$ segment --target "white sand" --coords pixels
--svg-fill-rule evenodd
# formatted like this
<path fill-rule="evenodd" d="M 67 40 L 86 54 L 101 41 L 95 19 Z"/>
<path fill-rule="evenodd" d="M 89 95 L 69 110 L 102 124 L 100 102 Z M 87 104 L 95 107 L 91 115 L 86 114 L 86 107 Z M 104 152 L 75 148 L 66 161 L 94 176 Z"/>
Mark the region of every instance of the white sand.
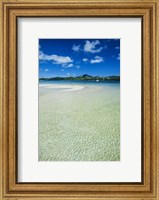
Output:
<path fill-rule="evenodd" d="M 56 85 L 50 84 L 52 85 L 48 84 L 40 84 L 39 87 L 51 89 L 51 88 L 54 89 L 64 89 L 60 91 L 75 91 L 84 89 L 86 87 L 79 85 L 63 85 L 65 84 L 60 85 Z"/>

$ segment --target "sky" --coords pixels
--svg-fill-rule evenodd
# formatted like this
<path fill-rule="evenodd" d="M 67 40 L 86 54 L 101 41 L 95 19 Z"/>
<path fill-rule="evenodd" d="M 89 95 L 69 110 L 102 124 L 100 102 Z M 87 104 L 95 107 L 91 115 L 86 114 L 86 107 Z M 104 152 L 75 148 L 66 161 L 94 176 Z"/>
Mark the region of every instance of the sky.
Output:
<path fill-rule="evenodd" d="M 86 74 L 94 76 L 105 76 L 120 75 L 120 39 L 39 39 L 39 77 L 67 77 L 72 76 L 74 77 Z"/>

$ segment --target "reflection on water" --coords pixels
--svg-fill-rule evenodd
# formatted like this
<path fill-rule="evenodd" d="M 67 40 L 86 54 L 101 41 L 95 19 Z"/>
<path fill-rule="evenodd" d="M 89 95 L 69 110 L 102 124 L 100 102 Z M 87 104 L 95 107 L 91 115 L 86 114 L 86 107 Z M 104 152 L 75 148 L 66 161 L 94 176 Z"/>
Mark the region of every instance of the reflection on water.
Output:
<path fill-rule="evenodd" d="M 81 82 L 54 81 L 52 82 L 41 82 L 39 86 L 39 160 L 42 161 L 116 161 L 120 160 L 120 84 L 116 82 L 108 83 L 98 83 L 85 81 Z"/>

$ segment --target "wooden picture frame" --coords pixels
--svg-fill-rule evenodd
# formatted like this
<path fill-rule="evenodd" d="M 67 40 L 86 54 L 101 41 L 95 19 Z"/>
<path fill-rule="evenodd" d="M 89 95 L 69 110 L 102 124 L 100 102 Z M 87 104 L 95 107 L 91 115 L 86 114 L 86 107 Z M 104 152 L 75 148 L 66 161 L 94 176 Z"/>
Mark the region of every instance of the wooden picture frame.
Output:
<path fill-rule="evenodd" d="M 0 33 L 1 45 L 0 51 L 1 55 L 1 60 L 0 75 L 1 79 L 0 96 L 1 100 L 0 102 L 1 110 L 0 117 L 1 121 L 0 142 L 0 198 L 5 200 L 10 199 L 16 200 L 17 199 L 67 199 L 73 200 L 74 199 L 136 199 L 140 200 L 147 199 L 155 200 L 159 199 L 159 155 L 158 151 L 159 145 L 158 134 L 159 118 L 158 114 L 159 104 L 158 88 L 159 90 L 159 64 L 158 66 L 159 58 L 159 0 L 153 0 L 91 0 L 87 1 L 83 0 L 46 0 L 1 0 L 0 4 L 1 14 L 1 29 Z M 57 17 L 61 16 L 66 17 L 82 17 L 86 16 L 91 17 L 142 17 L 142 128 L 142 182 L 140 183 L 17 183 L 17 105 L 17 52 L 17 17 L 35 17 Z"/>

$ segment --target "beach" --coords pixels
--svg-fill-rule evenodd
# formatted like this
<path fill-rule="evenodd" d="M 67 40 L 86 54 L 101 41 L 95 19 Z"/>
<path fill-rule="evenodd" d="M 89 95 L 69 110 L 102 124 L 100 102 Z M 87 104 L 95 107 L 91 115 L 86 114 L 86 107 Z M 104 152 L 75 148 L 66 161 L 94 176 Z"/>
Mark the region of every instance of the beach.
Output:
<path fill-rule="evenodd" d="M 39 84 L 39 161 L 120 161 L 120 83 L 101 83 L 77 82 L 79 83 L 65 81 L 61 82 L 55 81 L 48 83 L 44 81 Z"/>

